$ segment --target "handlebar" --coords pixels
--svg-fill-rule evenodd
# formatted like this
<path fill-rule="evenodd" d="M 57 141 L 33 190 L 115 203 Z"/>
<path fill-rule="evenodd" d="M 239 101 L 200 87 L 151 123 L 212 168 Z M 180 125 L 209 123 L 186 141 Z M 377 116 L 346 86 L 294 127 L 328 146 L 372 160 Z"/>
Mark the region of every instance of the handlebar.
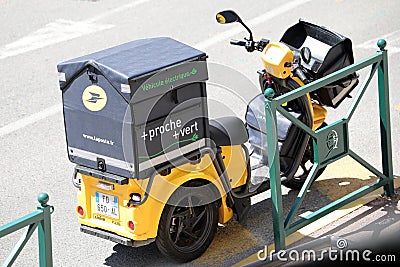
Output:
<path fill-rule="evenodd" d="M 252 52 L 256 50 L 259 51 L 263 51 L 266 46 L 268 45 L 269 41 L 270 40 L 264 39 L 259 40 L 261 41 L 256 42 L 252 40 L 241 41 L 232 39 L 230 41 L 231 46 L 232 45 L 241 46 L 245 47 L 248 52 Z M 289 62 L 285 63 L 285 67 L 292 67 L 292 71 L 293 75 L 297 77 L 306 85 L 309 81 L 300 64 L 300 56 L 296 54 L 293 62 Z"/>
<path fill-rule="evenodd" d="M 307 84 L 309 81 L 305 74 L 302 70 L 300 66 L 297 67 L 292 70 L 293 74 L 299 78 L 304 84 Z"/>
<path fill-rule="evenodd" d="M 231 45 L 244 46 L 246 46 L 246 42 L 244 41 L 242 41 L 231 39 L 230 42 Z"/>
<path fill-rule="evenodd" d="M 269 40 L 265 39 L 261 39 L 259 42 L 251 40 L 253 39 L 248 40 L 245 38 L 246 41 L 242 41 L 236 40 L 231 39 L 230 42 L 231 45 L 241 46 L 245 47 L 248 52 L 259 51 L 261 52 L 266 46 L 269 42 Z"/>

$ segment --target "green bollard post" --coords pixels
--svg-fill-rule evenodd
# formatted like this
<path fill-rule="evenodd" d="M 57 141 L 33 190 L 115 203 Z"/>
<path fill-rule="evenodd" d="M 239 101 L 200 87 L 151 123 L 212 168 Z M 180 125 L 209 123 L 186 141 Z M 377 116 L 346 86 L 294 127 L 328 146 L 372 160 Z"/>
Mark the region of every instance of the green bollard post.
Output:
<path fill-rule="evenodd" d="M 384 187 L 384 194 L 389 197 L 394 197 L 394 182 L 392 156 L 391 132 L 390 119 L 389 91 L 388 68 L 388 57 L 386 48 L 386 42 L 384 39 L 380 39 L 377 44 L 382 54 L 382 60 L 378 68 L 378 85 L 379 103 L 380 125 L 381 140 L 382 162 L 382 167 L 383 173 L 387 179 L 389 179 L 388 183 Z"/>
<path fill-rule="evenodd" d="M 47 205 L 49 198 L 48 194 L 42 193 L 38 195 L 38 200 L 40 204 L 37 209 L 43 212 L 43 220 L 39 223 L 38 228 L 39 255 L 39 267 L 53 267 L 52 255 L 52 251 L 51 228 L 51 220 L 50 216 L 54 209 L 52 206 Z"/>
<path fill-rule="evenodd" d="M 277 120 L 276 114 L 277 110 L 276 106 L 276 102 L 272 100 L 274 93 L 273 89 L 269 88 L 265 90 L 264 95 L 266 97 L 265 106 L 266 122 L 268 153 L 268 162 L 270 178 L 271 197 L 272 205 L 272 210 L 273 226 L 275 246 L 275 251 L 286 249 L 285 239 L 286 235 L 284 227 L 284 218 L 282 200 L 281 186 L 280 165 L 278 144 Z"/>

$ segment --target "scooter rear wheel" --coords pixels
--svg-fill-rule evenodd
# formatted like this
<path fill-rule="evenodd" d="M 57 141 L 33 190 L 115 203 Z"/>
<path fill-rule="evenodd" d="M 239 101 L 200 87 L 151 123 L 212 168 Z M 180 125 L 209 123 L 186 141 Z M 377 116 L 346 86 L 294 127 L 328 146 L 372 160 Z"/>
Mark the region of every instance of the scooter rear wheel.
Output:
<path fill-rule="evenodd" d="M 217 229 L 218 217 L 218 205 L 213 191 L 210 185 L 201 185 L 199 188 L 192 185 L 192 187 L 179 187 L 165 206 L 159 224 L 158 231 L 158 235 L 156 239 L 156 244 L 161 253 L 180 262 L 187 262 L 197 258 L 203 254 L 213 240 Z"/>

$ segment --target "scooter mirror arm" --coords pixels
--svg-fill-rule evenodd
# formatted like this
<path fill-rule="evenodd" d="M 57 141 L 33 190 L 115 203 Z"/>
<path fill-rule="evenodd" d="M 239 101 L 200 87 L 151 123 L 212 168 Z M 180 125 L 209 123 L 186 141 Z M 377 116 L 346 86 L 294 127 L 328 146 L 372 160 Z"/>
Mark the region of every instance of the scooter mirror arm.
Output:
<path fill-rule="evenodd" d="M 254 40 L 253 41 L 253 36 L 252 32 L 248 26 L 244 23 L 243 22 L 240 18 L 238 21 L 248 32 L 249 32 L 250 36 L 247 40 L 247 38 L 244 38 L 248 41 L 249 41 L 253 42 Z"/>

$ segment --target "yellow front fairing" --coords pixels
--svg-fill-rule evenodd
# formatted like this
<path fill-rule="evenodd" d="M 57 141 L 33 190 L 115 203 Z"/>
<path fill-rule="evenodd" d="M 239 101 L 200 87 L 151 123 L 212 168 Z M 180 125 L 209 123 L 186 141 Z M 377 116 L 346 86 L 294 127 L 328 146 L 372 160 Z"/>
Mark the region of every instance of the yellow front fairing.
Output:
<path fill-rule="evenodd" d="M 285 79 L 291 75 L 291 70 L 290 66 L 285 67 L 285 63 L 292 63 L 294 58 L 294 54 L 289 47 L 282 43 L 274 42 L 270 42 L 265 48 L 261 54 L 261 58 L 265 69 L 269 74 L 273 76 L 281 79 Z"/>

